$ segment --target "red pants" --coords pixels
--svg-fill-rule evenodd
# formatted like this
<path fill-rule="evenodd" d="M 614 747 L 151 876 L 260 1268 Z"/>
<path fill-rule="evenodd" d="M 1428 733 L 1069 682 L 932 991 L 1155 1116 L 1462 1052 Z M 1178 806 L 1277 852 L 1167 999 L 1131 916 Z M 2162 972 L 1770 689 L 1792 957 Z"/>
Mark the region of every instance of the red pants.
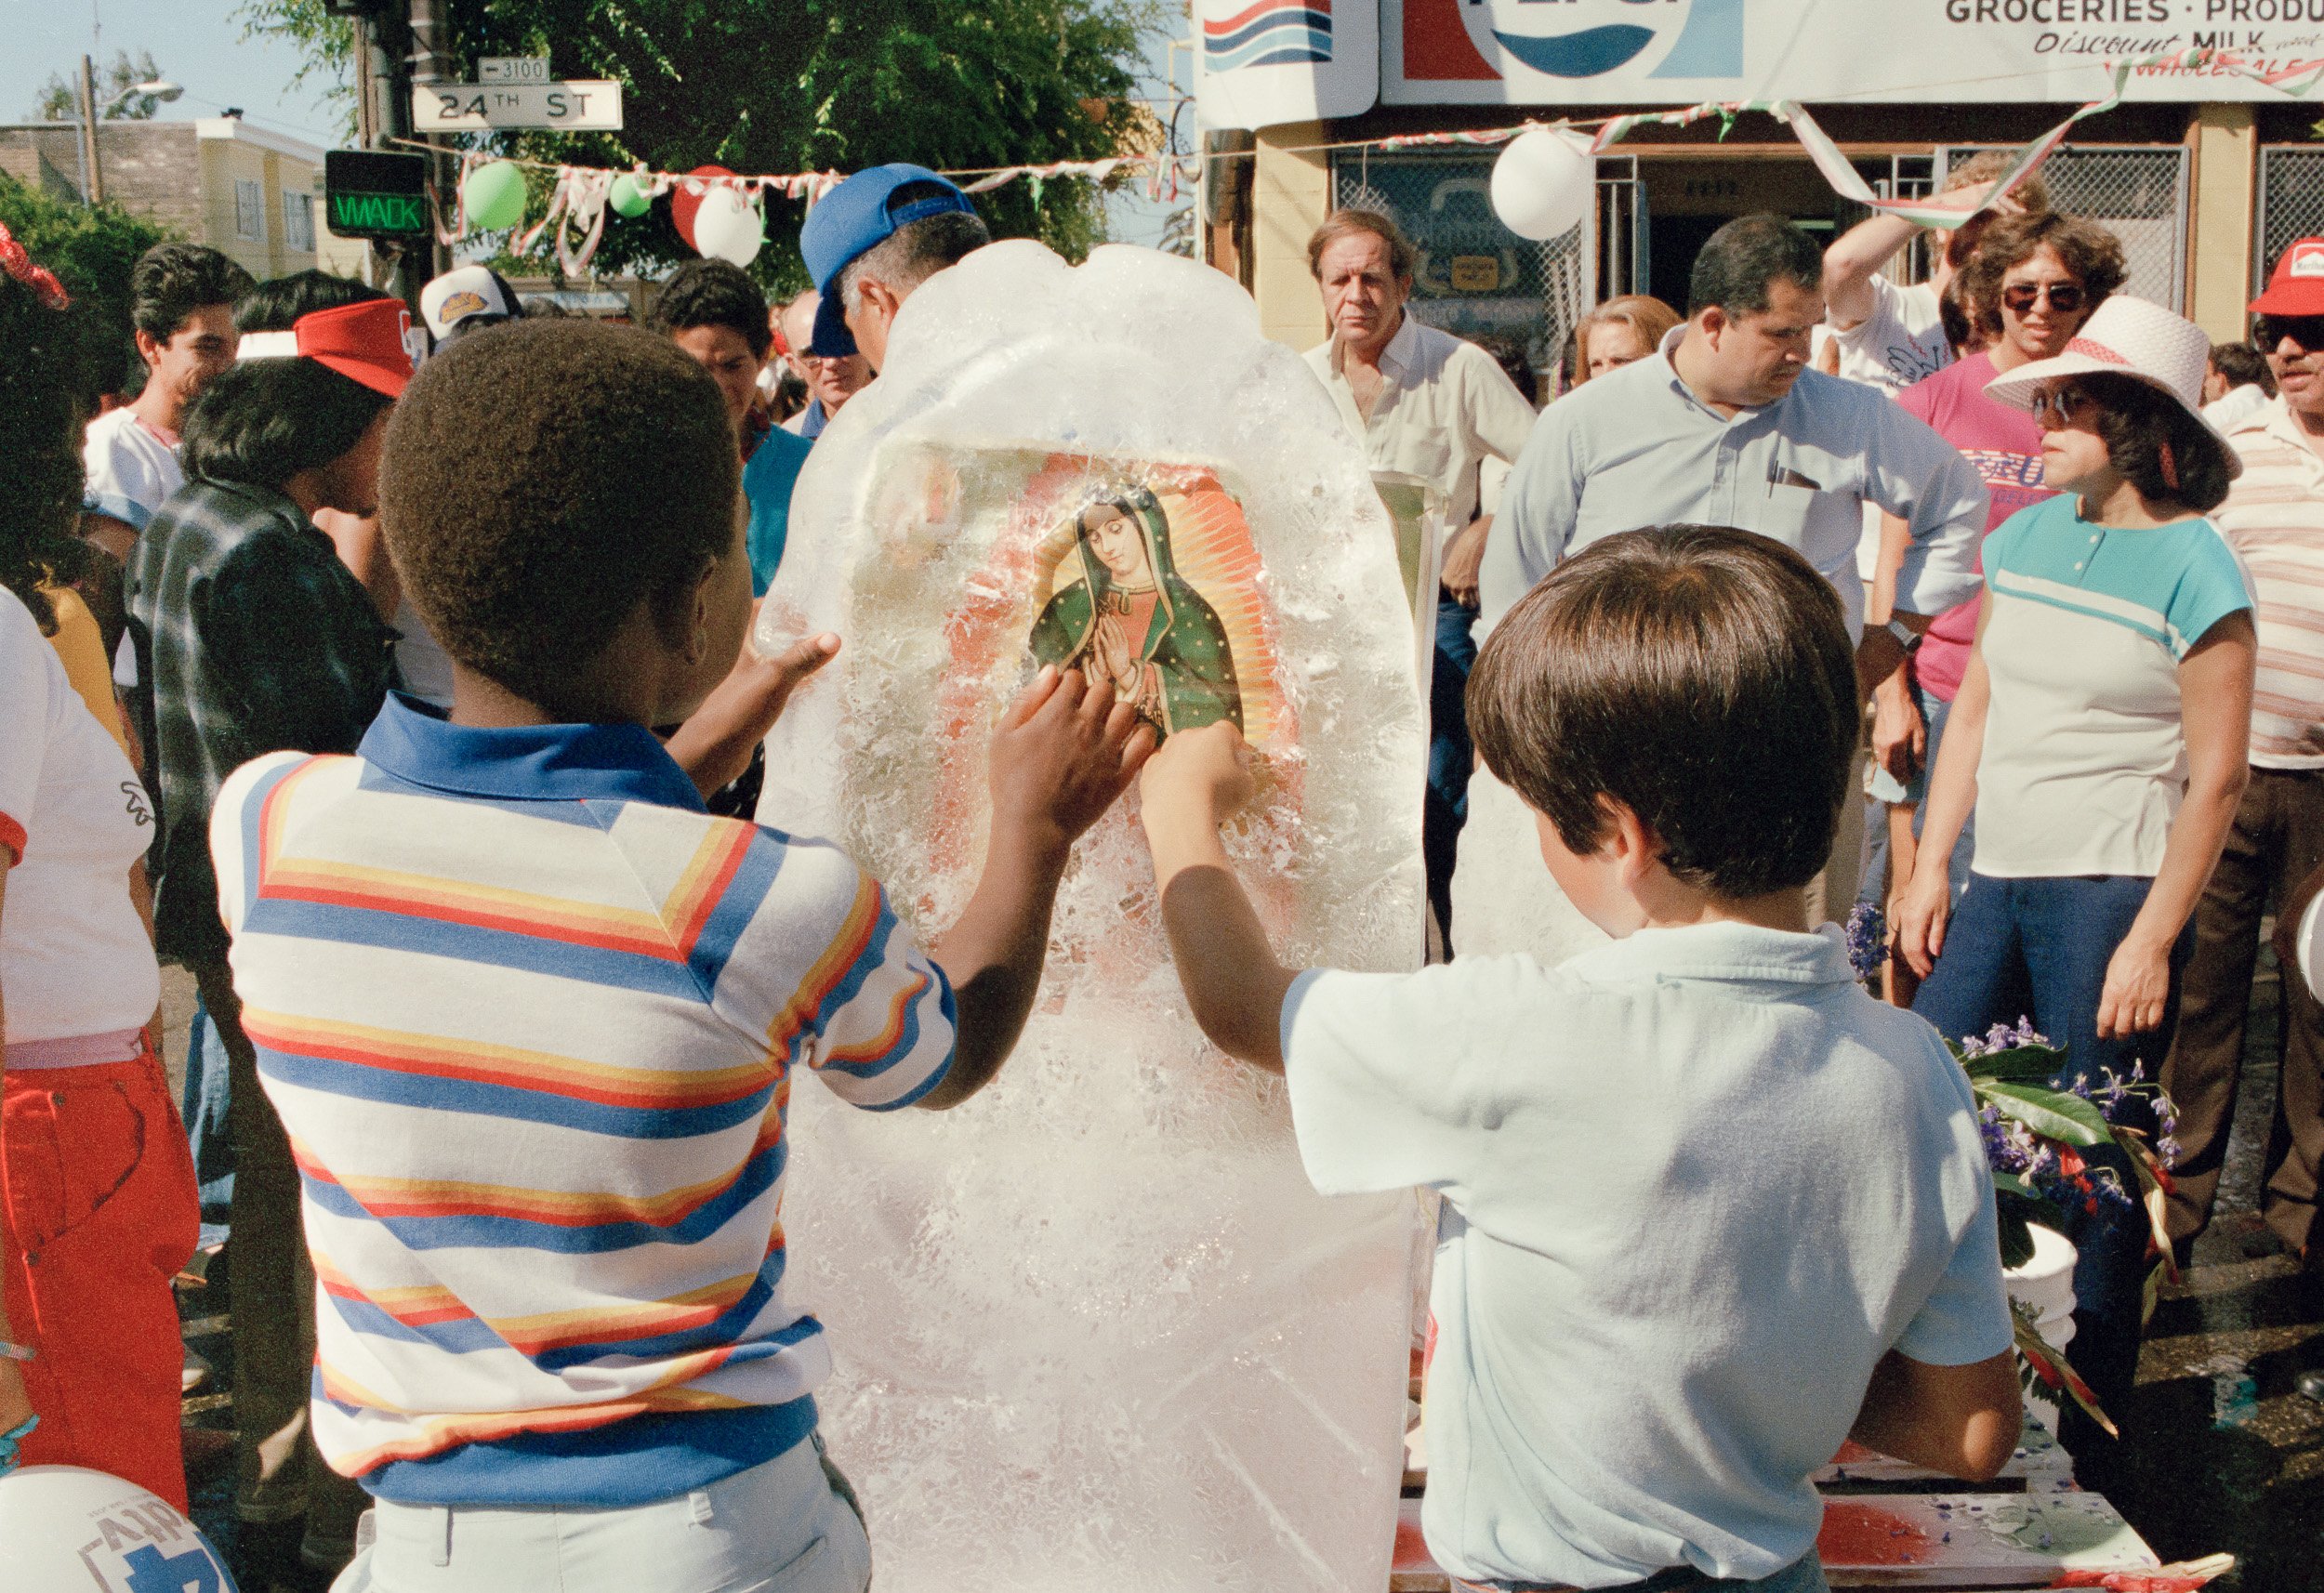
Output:
<path fill-rule="evenodd" d="M 159 1063 L 150 1052 L 137 1060 L 79 1067 L 11 1071 L 0 1078 L 0 1259 L 5 1259 L 5 1301 L 13 1336 L 38 1352 L 21 1370 L 39 1426 L 21 1446 L 21 1463 L 82 1465 L 132 1481 L 182 1509 L 188 1505 L 180 1442 L 182 1343 L 171 1281 L 191 1256 L 198 1235 L 198 1202 L 188 1145 Z"/>

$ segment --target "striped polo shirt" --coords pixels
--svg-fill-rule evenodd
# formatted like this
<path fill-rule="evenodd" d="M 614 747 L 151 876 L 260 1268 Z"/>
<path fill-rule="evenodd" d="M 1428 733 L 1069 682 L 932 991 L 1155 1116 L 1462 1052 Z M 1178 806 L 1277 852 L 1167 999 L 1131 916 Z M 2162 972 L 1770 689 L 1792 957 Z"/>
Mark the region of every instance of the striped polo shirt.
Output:
<path fill-rule="evenodd" d="M 274 753 L 235 771 L 217 801 L 211 833 L 235 981 L 263 1084 L 291 1139 L 319 1291 L 313 1435 L 330 1464 L 384 1498 L 416 1504 L 628 1505 L 681 1493 L 771 1459 L 809 1435 L 830 1360 L 819 1322 L 786 1298 L 782 1201 L 790 1081 L 802 1065 L 848 1103 L 882 1111 L 915 1102 L 944 1076 L 953 1048 L 953 995 L 873 882 L 837 849 L 706 813 L 691 783 L 642 727 L 606 724 L 491 730 L 455 727 L 406 699 L 391 700 L 352 757 Z"/>
<path fill-rule="evenodd" d="M 2256 592 L 2257 666 L 2250 761 L 2256 766 L 2286 770 L 2324 768 L 2324 464 L 2278 397 L 2240 424 L 2229 438 L 2245 469 L 2212 518 L 2245 562 Z"/>
<path fill-rule="evenodd" d="M 1981 643 L 1991 690 L 1978 772 L 1974 870 L 1989 877 L 2156 875 L 2188 778 L 2177 666 L 2222 618 L 2252 606 L 2235 556 L 2210 520 L 2194 519 L 2153 528 L 2108 527 L 2081 519 L 2078 495 L 2062 494 L 2015 514 L 1991 533 L 1984 547 L 1988 605 Z"/>

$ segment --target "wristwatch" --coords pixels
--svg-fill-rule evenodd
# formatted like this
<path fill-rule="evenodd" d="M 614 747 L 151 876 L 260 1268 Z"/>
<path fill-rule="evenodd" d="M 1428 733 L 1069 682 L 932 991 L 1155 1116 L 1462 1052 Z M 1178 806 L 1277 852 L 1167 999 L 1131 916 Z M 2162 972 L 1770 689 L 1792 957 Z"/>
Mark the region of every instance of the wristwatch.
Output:
<path fill-rule="evenodd" d="M 1899 620 L 1893 617 L 1885 623 L 1885 628 L 1897 641 L 1907 653 L 1912 653 L 1922 641 L 1922 634 L 1913 630 Z"/>

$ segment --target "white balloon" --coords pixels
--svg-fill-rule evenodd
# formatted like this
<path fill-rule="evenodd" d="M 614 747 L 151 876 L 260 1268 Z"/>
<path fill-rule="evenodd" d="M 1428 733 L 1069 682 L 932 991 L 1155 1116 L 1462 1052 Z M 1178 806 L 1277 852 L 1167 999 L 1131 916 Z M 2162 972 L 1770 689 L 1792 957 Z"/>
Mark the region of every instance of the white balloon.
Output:
<path fill-rule="evenodd" d="M 102 1588 L 184 1587 L 230 1589 L 235 1586 L 210 1543 L 180 1512 L 148 1490 L 107 1473 L 73 1467 L 35 1465 L 0 1478 L 0 1586 L 11 1593 L 89 1593 L 92 1575 Z"/>
<path fill-rule="evenodd" d="M 763 221 L 759 211 L 740 191 L 725 184 L 713 187 L 702 201 L 693 220 L 693 233 L 697 249 L 704 257 L 724 259 L 739 267 L 746 267 L 755 259 L 764 244 Z"/>
<path fill-rule="evenodd" d="M 1574 135 L 1536 127 L 1514 138 L 1496 162 L 1490 182 L 1491 200 L 1496 214 L 1510 230 L 1525 238 L 1541 242 L 1558 237 L 1582 223 L 1591 214 L 1595 192 L 1595 163 L 1587 144 Z"/>

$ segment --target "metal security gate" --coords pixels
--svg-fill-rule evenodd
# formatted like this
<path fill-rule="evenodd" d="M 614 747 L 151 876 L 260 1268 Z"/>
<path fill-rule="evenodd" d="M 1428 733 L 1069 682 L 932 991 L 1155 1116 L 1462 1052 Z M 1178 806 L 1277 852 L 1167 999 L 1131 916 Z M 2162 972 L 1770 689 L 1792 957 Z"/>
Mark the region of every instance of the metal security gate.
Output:
<path fill-rule="evenodd" d="M 1595 252 L 1586 224 L 1544 244 L 1522 239 L 1505 228 L 1490 207 L 1489 180 L 1497 153 L 1383 153 L 1356 150 L 1335 152 L 1332 165 L 1334 207 L 1372 209 L 1397 221 L 1419 254 L 1410 309 L 1422 322 L 1501 352 L 1521 353 L 1541 377 L 1553 372 L 1571 331 L 1596 298 Z"/>
<path fill-rule="evenodd" d="M 2291 243 L 2303 237 L 2324 235 L 2324 149 L 2312 146 L 2266 146 L 2259 151 L 2258 210 L 2251 278 L 2254 296 L 2263 289 L 2277 259 Z"/>
<path fill-rule="evenodd" d="M 2125 291 L 2184 313 L 2185 297 L 2190 155 L 2185 146 L 2068 146 L 2056 151 L 2040 169 L 2053 209 L 2088 217 L 2106 225 L 2121 241 L 2129 270 Z M 1952 163 L 1964 160 L 1988 146 L 1949 146 L 1939 150 L 1938 183 Z"/>

